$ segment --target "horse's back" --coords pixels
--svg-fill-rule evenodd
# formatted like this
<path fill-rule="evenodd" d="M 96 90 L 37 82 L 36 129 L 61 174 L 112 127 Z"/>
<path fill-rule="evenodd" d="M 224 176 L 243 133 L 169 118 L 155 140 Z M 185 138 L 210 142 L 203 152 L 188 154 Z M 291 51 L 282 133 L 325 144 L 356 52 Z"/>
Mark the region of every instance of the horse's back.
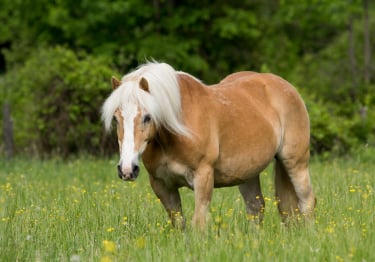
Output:
<path fill-rule="evenodd" d="M 197 117 L 203 121 L 202 125 L 207 127 L 210 118 L 217 119 L 221 129 L 242 128 L 247 125 L 250 128 L 257 129 L 255 123 L 265 123 L 274 129 L 276 135 L 289 129 L 297 129 L 304 137 L 309 136 L 309 120 L 307 111 L 304 103 L 297 91 L 289 82 L 278 76 L 270 73 L 260 73 L 249 71 L 244 71 L 235 73 L 229 75 L 217 84 L 210 86 L 205 86 L 187 75 L 181 76 L 185 85 L 190 87 L 185 89 L 185 98 L 190 97 L 185 105 L 188 109 L 189 115 L 186 124 L 192 121 L 190 116 L 197 112 Z M 198 112 L 206 112 L 203 116 Z M 235 125 L 242 123 L 238 127 Z"/>
<path fill-rule="evenodd" d="M 232 87 L 234 90 L 238 88 L 246 89 L 249 95 L 261 101 L 264 101 L 265 105 L 273 107 L 278 113 L 281 119 L 287 121 L 287 117 L 289 120 L 293 114 L 295 120 L 301 118 L 300 120 L 305 123 L 308 119 L 307 111 L 304 102 L 294 87 L 286 80 L 276 75 L 269 73 L 260 73 L 249 71 L 242 71 L 244 72 L 239 72 L 229 75 L 220 82 L 217 86 L 223 86 Z"/>
<path fill-rule="evenodd" d="M 223 79 L 221 80 L 219 84 L 223 84 L 228 83 L 235 81 L 237 81 L 243 77 L 247 77 L 254 76 L 260 73 L 252 71 L 251 71 L 243 71 L 239 72 L 233 73 L 227 76 Z"/>

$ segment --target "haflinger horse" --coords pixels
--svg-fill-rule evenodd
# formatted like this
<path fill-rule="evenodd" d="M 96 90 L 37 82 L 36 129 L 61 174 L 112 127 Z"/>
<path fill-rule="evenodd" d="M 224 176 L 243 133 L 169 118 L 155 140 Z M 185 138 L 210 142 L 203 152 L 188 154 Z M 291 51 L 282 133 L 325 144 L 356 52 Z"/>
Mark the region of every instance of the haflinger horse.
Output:
<path fill-rule="evenodd" d="M 178 189 L 184 186 L 194 190 L 195 206 L 192 226 L 199 229 L 205 228 L 206 216 L 214 188 L 237 185 L 245 203 L 248 216 L 261 221 L 265 205 L 260 186 L 260 173 L 274 160 L 276 196 L 279 212 L 284 220 L 298 216 L 306 216 L 311 217 L 315 206 L 315 199 L 310 180 L 309 169 L 309 145 L 310 131 L 308 114 L 303 101 L 295 89 L 284 79 L 270 73 L 240 72 L 229 75 L 218 84 L 208 86 L 188 73 L 177 71 L 165 63 L 149 62 L 123 77 L 121 81 L 112 77 L 113 91 L 102 106 L 102 116 L 106 129 L 110 129 L 113 117 L 116 121 L 120 158 L 117 168 L 118 175 L 123 181 L 136 180 L 140 170 L 140 157 L 148 172 L 151 187 L 164 206 L 173 224 L 184 223 L 180 195 Z"/>

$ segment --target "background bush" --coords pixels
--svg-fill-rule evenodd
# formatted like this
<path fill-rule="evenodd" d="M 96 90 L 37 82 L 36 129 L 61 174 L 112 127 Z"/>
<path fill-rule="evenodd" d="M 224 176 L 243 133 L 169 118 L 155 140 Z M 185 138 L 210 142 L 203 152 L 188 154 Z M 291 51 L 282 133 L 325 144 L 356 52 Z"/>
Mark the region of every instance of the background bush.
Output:
<path fill-rule="evenodd" d="M 15 138 L 18 151 L 27 151 L 40 154 L 58 153 L 64 156 L 81 151 L 94 154 L 102 153 L 107 147 L 111 145 L 104 135 L 100 118 L 100 108 L 105 98 L 111 91 L 110 82 L 110 76 L 116 71 L 109 67 L 107 61 L 83 54 L 77 55 L 67 48 L 57 47 L 37 49 L 26 61 L 24 65 L 7 74 L 4 80 L 6 92 L 5 99 L 10 102 L 14 121 Z M 108 152 L 112 151 L 108 147 Z"/>

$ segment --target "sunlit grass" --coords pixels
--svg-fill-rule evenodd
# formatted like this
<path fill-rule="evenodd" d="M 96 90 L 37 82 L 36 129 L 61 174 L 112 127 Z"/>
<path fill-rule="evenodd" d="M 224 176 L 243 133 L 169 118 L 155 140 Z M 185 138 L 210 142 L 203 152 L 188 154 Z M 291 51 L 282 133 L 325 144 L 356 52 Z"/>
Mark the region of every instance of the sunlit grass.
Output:
<path fill-rule="evenodd" d="M 54 159 L 46 161 L 21 159 L 0 162 L 0 261 L 222 261 L 375 261 L 373 249 L 375 245 L 374 228 L 374 209 L 375 161 L 374 150 L 367 149 L 350 158 L 323 160 L 314 159 L 311 166 L 312 178 L 318 201 L 314 222 L 307 226 L 283 226 L 278 215 L 274 193 L 272 167 L 262 173 L 262 184 L 266 205 L 265 221 L 262 228 L 247 222 L 244 204 L 236 187 L 215 190 L 209 213 L 207 232 L 200 234 L 192 230 L 190 222 L 193 214 L 193 193 L 187 189 L 181 189 L 184 213 L 187 218 L 187 229 L 182 231 L 172 228 L 164 210 L 149 186 L 147 175 L 144 171 L 136 182 L 126 183 L 116 177 L 115 160 L 87 158 L 83 157 L 68 161 Z"/>

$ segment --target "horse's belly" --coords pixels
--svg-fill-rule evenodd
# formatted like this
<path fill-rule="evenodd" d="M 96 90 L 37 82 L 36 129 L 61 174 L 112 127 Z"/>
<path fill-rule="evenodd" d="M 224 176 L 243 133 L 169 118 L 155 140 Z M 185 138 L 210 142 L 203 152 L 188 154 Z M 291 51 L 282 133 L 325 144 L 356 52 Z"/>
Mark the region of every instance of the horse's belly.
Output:
<path fill-rule="evenodd" d="M 215 173 L 215 186 L 220 187 L 240 184 L 260 174 L 274 158 L 280 145 L 281 129 L 279 122 L 275 120 L 270 121 L 260 118 L 251 118 L 250 122 L 246 119 L 232 127 L 232 132 L 224 132 L 220 138 L 219 146 L 219 155 L 214 167 Z M 256 125 L 251 123 L 257 123 Z"/>
<path fill-rule="evenodd" d="M 217 187 L 224 187 L 237 185 L 245 183 L 248 180 L 260 174 L 260 172 L 266 168 L 268 164 L 269 163 L 259 166 L 254 166 L 242 169 L 237 168 L 235 169 L 231 168 L 223 169 L 215 169 L 215 173 L 214 186 Z"/>
<path fill-rule="evenodd" d="M 238 154 L 234 154 L 229 156 L 222 156 L 216 164 L 214 169 L 215 173 L 215 180 L 214 178 L 215 187 L 220 187 L 237 185 L 241 184 L 254 177 L 260 174 L 261 170 L 262 172 L 274 158 L 275 154 L 275 150 L 270 149 L 265 151 L 265 148 L 262 153 L 255 154 L 251 152 Z"/>
<path fill-rule="evenodd" d="M 237 185 L 245 183 L 248 180 L 260 174 L 260 172 L 266 168 L 268 164 L 265 164 L 261 166 L 254 166 L 241 169 L 237 168 L 236 169 L 230 168 L 219 169 L 215 169 L 215 173 L 214 184 L 215 187 L 225 187 Z"/>

